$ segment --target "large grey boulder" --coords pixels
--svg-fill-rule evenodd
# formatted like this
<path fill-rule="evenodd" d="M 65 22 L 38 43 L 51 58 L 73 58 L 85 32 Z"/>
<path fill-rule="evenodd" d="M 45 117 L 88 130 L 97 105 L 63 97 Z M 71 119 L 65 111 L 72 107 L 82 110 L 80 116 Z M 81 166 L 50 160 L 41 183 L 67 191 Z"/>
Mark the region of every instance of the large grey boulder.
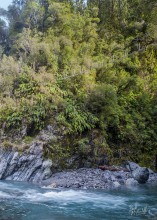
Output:
<path fill-rule="evenodd" d="M 133 171 L 137 169 L 137 168 L 141 168 L 140 167 L 137 163 L 129 161 L 127 161 L 126 164 L 126 168 L 132 172 Z"/>
<path fill-rule="evenodd" d="M 132 172 L 136 170 L 137 168 L 141 168 L 137 163 L 129 161 L 126 161 L 125 163 L 125 167 Z M 150 175 L 154 175 L 154 172 L 149 168 L 148 167 L 149 173 Z"/>
<path fill-rule="evenodd" d="M 134 186 L 138 185 L 138 183 L 134 178 L 130 178 L 126 180 L 125 183 L 126 186 Z"/>
<path fill-rule="evenodd" d="M 149 178 L 149 172 L 148 168 L 143 167 L 145 168 L 140 167 L 136 169 L 132 172 L 132 174 L 133 178 L 139 182 L 137 183 L 143 184 L 147 182 Z"/>

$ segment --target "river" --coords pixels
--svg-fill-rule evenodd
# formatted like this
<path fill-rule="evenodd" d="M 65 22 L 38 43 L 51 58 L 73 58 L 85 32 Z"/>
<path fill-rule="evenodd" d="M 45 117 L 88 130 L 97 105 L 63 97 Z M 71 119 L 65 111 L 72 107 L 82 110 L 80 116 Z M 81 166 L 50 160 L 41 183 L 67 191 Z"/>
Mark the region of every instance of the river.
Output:
<path fill-rule="evenodd" d="M 51 189 L 41 188 L 37 186 L 31 184 L 25 183 L 17 183 L 6 181 L 0 181 L 0 220 L 101 220 L 110 220 L 137 219 L 139 220 L 148 219 L 152 220 L 157 219 L 157 185 L 142 185 L 134 187 L 107 191 L 103 190 L 77 190 Z"/>

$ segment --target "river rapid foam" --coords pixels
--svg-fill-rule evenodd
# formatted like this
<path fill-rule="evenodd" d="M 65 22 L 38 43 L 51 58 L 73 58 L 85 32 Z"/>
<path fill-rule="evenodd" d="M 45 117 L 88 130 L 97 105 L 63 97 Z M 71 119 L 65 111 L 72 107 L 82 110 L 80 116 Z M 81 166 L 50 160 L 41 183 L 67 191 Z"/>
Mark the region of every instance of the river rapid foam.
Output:
<path fill-rule="evenodd" d="M 126 188 L 114 190 L 77 190 L 53 189 L 41 188 L 37 186 L 31 184 L 25 183 L 16 183 L 8 181 L 2 181 L 0 184 L 0 220 L 34 220 L 38 219 L 43 220 L 77 220 L 81 219 L 86 220 L 91 219 L 95 220 L 100 219 L 112 220 L 113 219 L 121 220 L 124 219 L 155 219 L 157 216 L 157 186 L 155 185 L 134 186 L 133 188 Z"/>

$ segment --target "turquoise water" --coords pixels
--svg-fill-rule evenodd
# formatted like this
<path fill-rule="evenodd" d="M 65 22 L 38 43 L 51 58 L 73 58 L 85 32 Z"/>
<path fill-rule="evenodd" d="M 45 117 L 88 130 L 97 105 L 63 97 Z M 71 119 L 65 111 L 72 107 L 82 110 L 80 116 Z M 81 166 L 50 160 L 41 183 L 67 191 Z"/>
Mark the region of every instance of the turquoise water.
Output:
<path fill-rule="evenodd" d="M 157 219 L 157 186 L 143 185 L 139 187 L 127 188 L 124 189 L 107 191 L 103 190 L 99 191 L 95 190 L 58 190 L 46 189 L 42 188 L 29 184 L 25 183 L 21 183 L 5 182 L 1 181 L 0 184 L 0 220 L 70 220 L 98 220 L 102 219 L 106 220 L 141 219 Z"/>

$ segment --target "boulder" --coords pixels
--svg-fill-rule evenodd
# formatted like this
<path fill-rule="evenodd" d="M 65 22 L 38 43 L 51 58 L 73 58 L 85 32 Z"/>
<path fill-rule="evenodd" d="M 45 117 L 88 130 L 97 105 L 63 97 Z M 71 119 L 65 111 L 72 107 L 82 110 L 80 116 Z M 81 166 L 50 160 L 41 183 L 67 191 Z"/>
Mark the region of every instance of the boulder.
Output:
<path fill-rule="evenodd" d="M 128 160 L 125 164 L 127 169 L 131 171 L 131 172 L 137 169 L 137 168 L 141 168 L 140 167 L 137 163 L 129 161 Z"/>
<path fill-rule="evenodd" d="M 125 167 L 130 171 L 132 172 L 138 168 L 140 168 L 140 167 L 137 163 L 129 161 L 126 161 L 125 163 Z M 154 173 L 152 170 L 148 168 L 150 176 L 151 175 L 155 174 Z"/>
<path fill-rule="evenodd" d="M 132 175 L 134 179 L 138 181 L 138 183 L 143 184 L 147 182 L 149 178 L 149 172 L 148 168 L 143 167 L 145 168 L 140 167 L 138 168 L 132 172 Z"/>
<path fill-rule="evenodd" d="M 116 181 L 114 182 L 113 183 L 113 187 L 116 188 L 120 187 L 122 185 L 118 182 Z"/>
<path fill-rule="evenodd" d="M 138 185 L 138 183 L 135 179 L 131 178 L 130 178 L 126 180 L 125 185 L 128 186 L 134 186 Z"/>

